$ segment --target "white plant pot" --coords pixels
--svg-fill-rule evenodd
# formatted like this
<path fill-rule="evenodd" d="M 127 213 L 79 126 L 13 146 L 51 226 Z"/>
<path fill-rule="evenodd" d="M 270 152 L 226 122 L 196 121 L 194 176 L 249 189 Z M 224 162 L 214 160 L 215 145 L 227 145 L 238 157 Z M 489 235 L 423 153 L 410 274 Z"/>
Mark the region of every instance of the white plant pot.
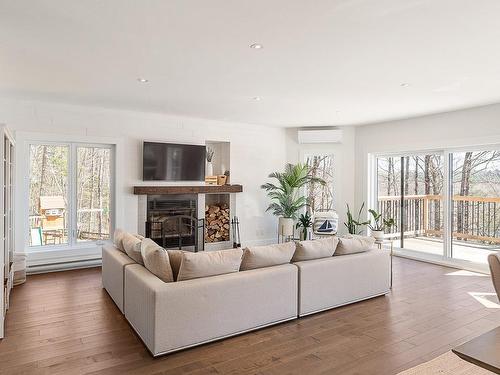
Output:
<path fill-rule="evenodd" d="M 207 162 L 206 171 L 206 176 L 213 176 L 213 166 L 212 162 Z"/>
<path fill-rule="evenodd" d="M 279 235 L 284 236 L 293 236 L 294 232 L 294 220 L 291 218 L 280 217 L 279 220 L 278 227 L 278 231 Z"/>
<path fill-rule="evenodd" d="M 385 236 L 385 234 L 383 230 L 372 230 L 371 233 L 372 237 L 376 239 L 374 240 L 380 241 L 384 240 Z"/>

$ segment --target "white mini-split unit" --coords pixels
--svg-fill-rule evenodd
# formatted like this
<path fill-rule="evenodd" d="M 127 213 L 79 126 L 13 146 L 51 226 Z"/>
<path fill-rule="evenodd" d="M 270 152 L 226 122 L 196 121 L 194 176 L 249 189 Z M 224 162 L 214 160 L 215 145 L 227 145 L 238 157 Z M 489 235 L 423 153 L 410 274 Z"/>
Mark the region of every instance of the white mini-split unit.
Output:
<path fill-rule="evenodd" d="M 298 130 L 298 140 L 299 144 L 318 143 L 342 143 L 342 130 L 338 129 L 313 129 L 307 130 Z"/>

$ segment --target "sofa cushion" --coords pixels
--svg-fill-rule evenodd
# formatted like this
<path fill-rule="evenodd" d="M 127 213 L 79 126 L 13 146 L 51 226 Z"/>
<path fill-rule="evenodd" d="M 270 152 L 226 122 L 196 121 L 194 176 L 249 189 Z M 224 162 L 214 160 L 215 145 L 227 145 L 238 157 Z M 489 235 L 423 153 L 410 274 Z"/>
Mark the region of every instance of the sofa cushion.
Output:
<path fill-rule="evenodd" d="M 174 280 L 173 274 L 169 260 L 169 256 L 166 250 L 150 239 L 146 237 L 141 243 L 141 253 L 144 265 L 149 271 L 165 282 L 173 282 Z"/>
<path fill-rule="evenodd" d="M 229 250 L 211 251 L 195 253 L 187 252 L 183 252 L 182 259 L 177 279 L 179 281 L 218 275 L 231 273 L 239 271 L 243 253 L 242 249 L 231 249 Z"/>
<path fill-rule="evenodd" d="M 139 238 L 129 233 L 125 233 L 122 238 L 123 247 L 127 255 L 139 264 L 144 265 L 141 253 L 141 244 L 142 240 Z"/>
<path fill-rule="evenodd" d="M 339 241 L 338 237 L 330 236 L 329 237 L 316 240 L 305 241 L 301 241 L 296 243 L 296 249 L 292 259 L 293 262 L 303 261 L 316 259 L 330 257 L 335 253 Z"/>
<path fill-rule="evenodd" d="M 185 251 L 179 250 L 167 250 L 167 251 L 169 258 L 170 265 L 173 273 L 173 276 L 174 280 L 177 280 L 180 267 L 182 260 L 182 256 Z"/>
<path fill-rule="evenodd" d="M 113 237 L 113 243 L 115 247 L 119 250 L 123 252 L 125 252 L 124 246 L 123 243 L 123 237 L 129 233 L 121 229 L 117 228 L 114 232 Z M 133 235 L 133 236 L 141 240 L 145 238 L 144 237 L 138 234 Z"/>
<path fill-rule="evenodd" d="M 251 247 L 247 247 L 244 251 L 243 259 L 241 264 L 240 271 L 248 270 L 290 263 L 295 251 L 296 246 L 294 242 L 286 242 L 286 243 L 263 246 Z"/>
<path fill-rule="evenodd" d="M 335 256 L 340 255 L 345 255 L 363 252 L 371 250 L 376 240 L 372 237 L 353 235 L 347 235 L 349 236 L 340 237 L 338 245 L 336 250 L 334 254 Z"/>
<path fill-rule="evenodd" d="M 113 241 L 114 244 L 117 249 L 123 252 L 125 252 L 123 245 L 123 237 L 126 233 L 126 232 L 122 230 L 117 228 L 114 232 Z"/>

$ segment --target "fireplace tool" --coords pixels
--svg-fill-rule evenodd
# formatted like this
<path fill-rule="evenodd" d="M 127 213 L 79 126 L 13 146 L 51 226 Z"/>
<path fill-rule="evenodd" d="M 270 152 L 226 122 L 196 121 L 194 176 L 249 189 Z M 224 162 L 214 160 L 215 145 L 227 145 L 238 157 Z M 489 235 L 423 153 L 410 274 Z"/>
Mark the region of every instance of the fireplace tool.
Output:
<path fill-rule="evenodd" d="M 236 216 L 235 215 L 231 221 L 231 222 L 233 234 L 233 248 L 237 248 L 241 247 L 240 237 L 239 222 L 239 218 Z"/>

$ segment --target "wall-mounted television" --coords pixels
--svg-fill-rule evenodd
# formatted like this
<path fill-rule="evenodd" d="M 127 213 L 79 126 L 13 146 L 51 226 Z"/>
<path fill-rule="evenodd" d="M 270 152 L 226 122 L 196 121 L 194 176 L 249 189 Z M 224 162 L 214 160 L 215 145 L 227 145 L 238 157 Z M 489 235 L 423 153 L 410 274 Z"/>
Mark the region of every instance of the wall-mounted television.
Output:
<path fill-rule="evenodd" d="M 150 142 L 144 142 L 143 147 L 143 181 L 205 181 L 205 176 L 206 146 L 198 145 L 164 143 Z"/>

